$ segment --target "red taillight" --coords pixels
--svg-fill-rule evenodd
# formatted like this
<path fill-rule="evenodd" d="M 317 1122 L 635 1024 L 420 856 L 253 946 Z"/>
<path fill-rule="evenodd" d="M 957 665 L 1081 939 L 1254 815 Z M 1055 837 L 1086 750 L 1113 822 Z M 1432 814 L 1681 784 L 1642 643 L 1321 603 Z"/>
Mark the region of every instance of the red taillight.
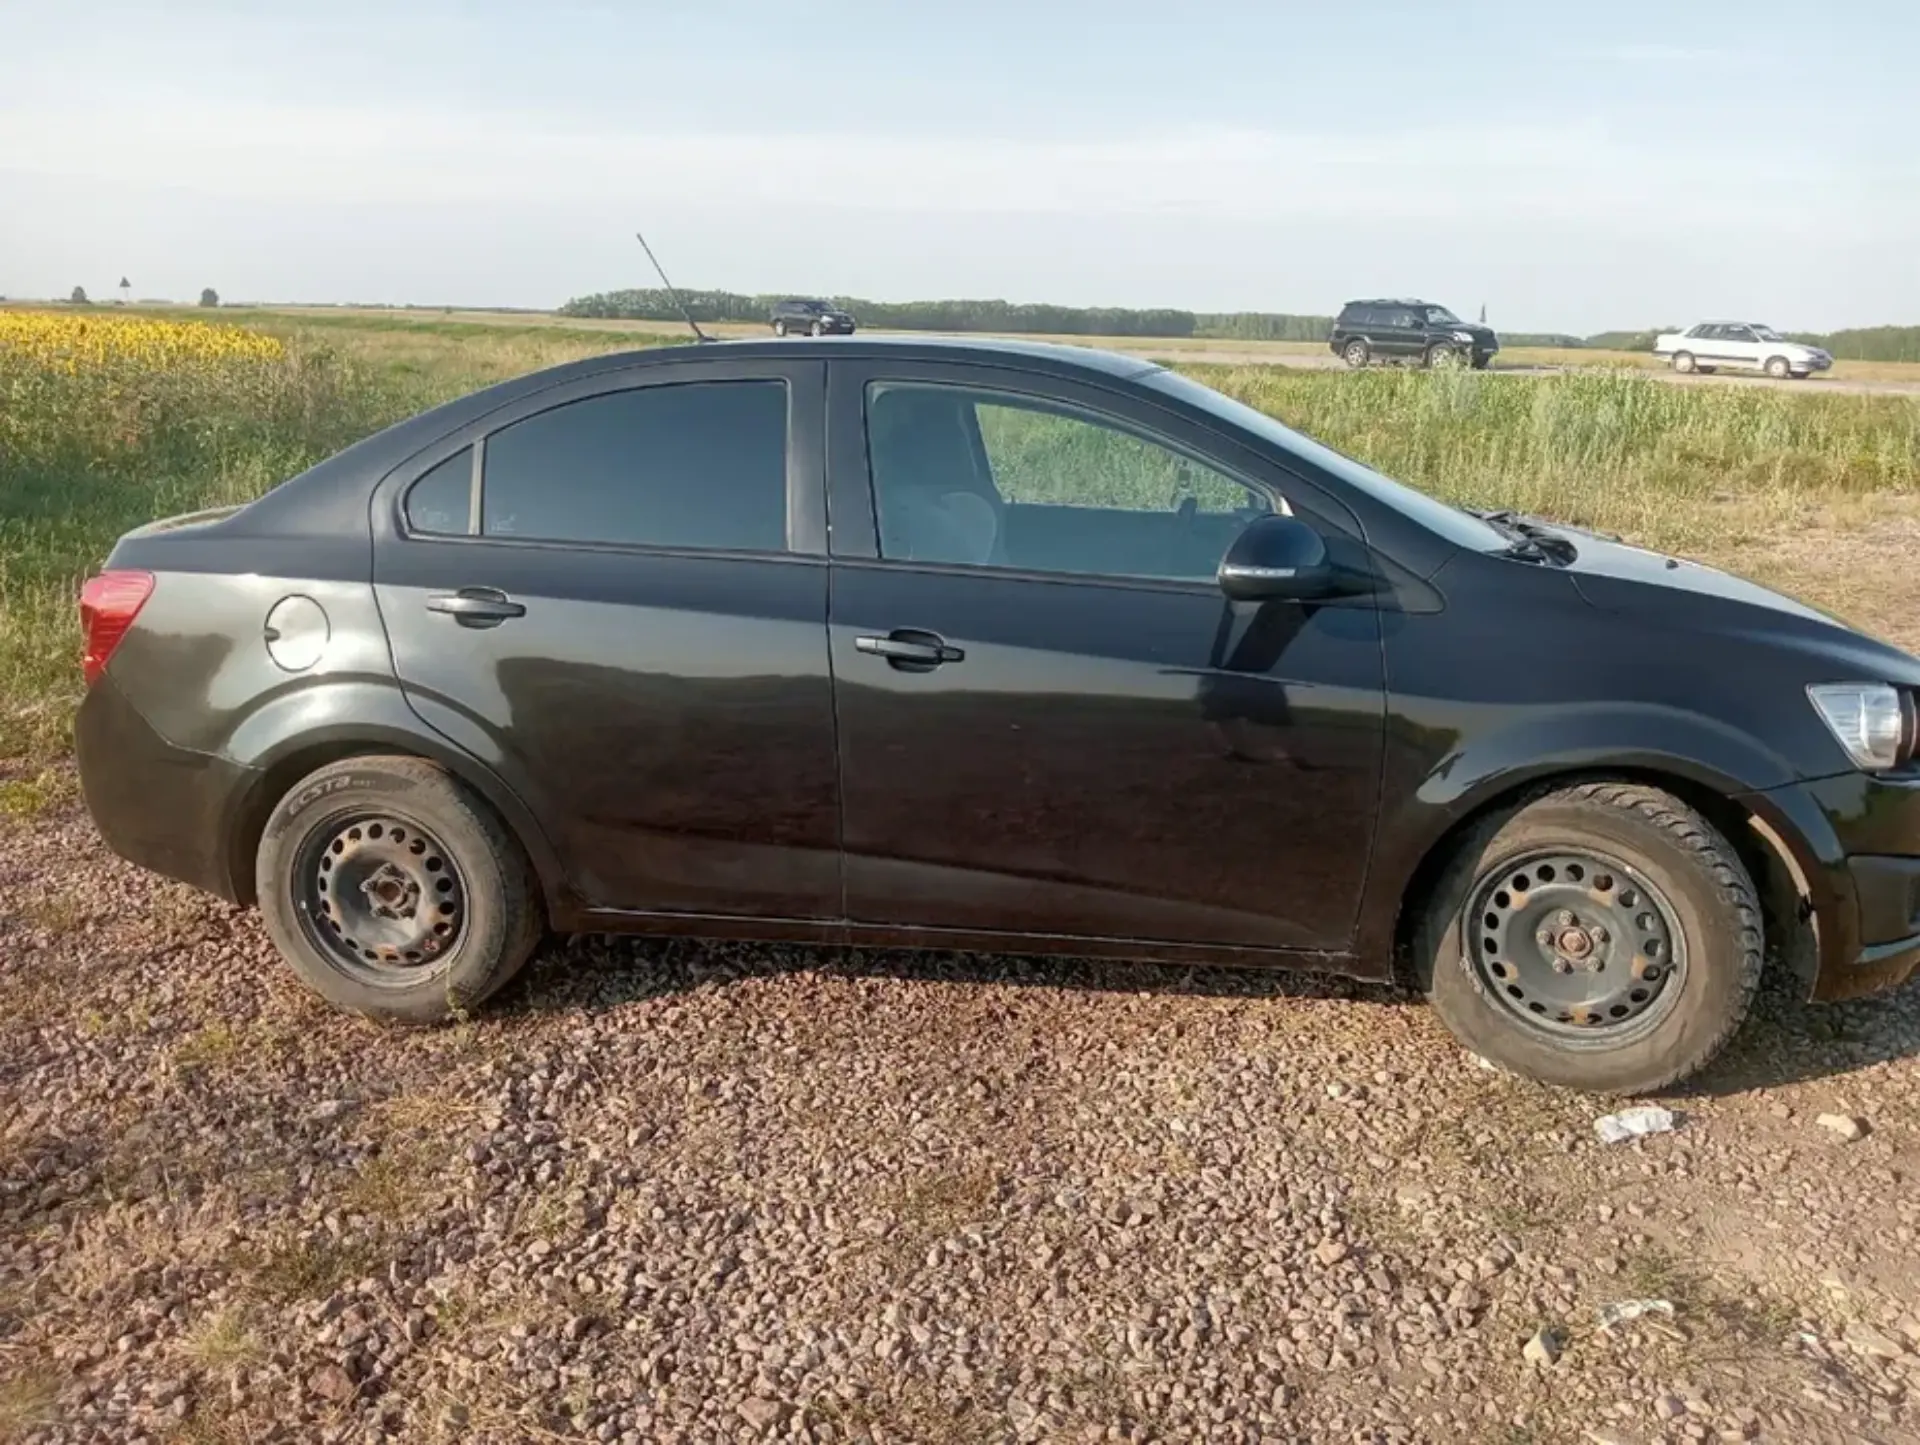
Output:
<path fill-rule="evenodd" d="M 146 571 L 116 570 L 102 573 L 86 582 L 79 597 L 84 638 L 83 670 L 87 684 L 92 685 L 103 673 L 110 658 L 153 590 L 155 578 Z"/>

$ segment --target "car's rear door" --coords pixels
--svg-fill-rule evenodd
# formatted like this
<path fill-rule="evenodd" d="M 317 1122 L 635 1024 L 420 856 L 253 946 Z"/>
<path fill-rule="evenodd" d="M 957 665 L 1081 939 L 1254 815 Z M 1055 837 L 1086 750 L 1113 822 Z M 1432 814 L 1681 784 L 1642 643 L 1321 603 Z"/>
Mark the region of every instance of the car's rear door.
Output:
<path fill-rule="evenodd" d="M 836 761 L 826 622 L 822 415 L 824 371 L 820 363 L 705 358 L 603 372 L 525 399 L 439 442 L 390 477 L 375 497 L 375 583 L 397 670 L 411 704 L 425 721 L 495 769 L 545 827 L 580 901 L 590 908 L 702 915 L 837 919 L 840 911 Z"/>
<path fill-rule="evenodd" d="M 1016 369 L 836 359 L 830 373 L 831 500 L 834 556 L 830 629 L 839 723 L 848 913 L 853 929 L 909 929 L 1000 938 L 1124 940 L 1276 950 L 1340 950 L 1351 940 L 1379 794 L 1384 702 L 1379 613 L 1369 605 L 1231 604 L 1213 582 L 1220 556 L 1253 514 L 1288 506 L 1282 478 L 1253 455 L 1134 396 Z"/>
<path fill-rule="evenodd" d="M 1730 325 L 1722 328 L 1724 340 L 1720 344 L 1719 349 L 1727 364 L 1750 370 L 1758 370 L 1762 365 L 1762 348 L 1756 334 L 1749 325 Z"/>

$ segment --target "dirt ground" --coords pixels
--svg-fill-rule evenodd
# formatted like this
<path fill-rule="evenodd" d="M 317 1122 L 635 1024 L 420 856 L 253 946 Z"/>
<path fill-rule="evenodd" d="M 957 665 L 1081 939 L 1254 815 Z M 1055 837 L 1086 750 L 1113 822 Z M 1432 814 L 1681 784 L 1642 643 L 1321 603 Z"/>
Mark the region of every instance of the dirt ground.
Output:
<path fill-rule="evenodd" d="M 326 1010 L 275 960 L 254 917 L 122 865 L 105 852 L 59 771 L 13 785 L 0 812 L 0 1440 L 30 1442 L 466 1441 L 1116 1441 L 1561 1442 L 1920 1440 L 1920 983 L 1884 1000 L 1810 1008 L 1774 977 L 1729 1054 L 1668 1105 L 1673 1131 L 1605 1145 L 1593 1129 L 1602 1106 L 1495 1074 L 1455 1047 L 1416 999 L 1336 981 L 1094 965 L 580 939 L 556 943 L 479 1020 L 429 1031 L 384 1030 Z M 1889 547 L 1920 545 L 1920 524 L 1893 519 L 1855 538 L 1812 530 L 1768 545 L 1775 574 L 1887 580 Z M 1920 643 L 1911 585 L 1877 599 L 1898 641 Z"/>

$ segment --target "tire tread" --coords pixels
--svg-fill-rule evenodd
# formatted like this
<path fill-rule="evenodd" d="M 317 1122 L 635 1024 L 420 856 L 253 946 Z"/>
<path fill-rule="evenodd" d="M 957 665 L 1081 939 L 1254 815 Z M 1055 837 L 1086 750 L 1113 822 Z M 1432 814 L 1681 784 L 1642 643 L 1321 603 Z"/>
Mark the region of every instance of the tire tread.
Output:
<path fill-rule="evenodd" d="M 1725 913 L 1736 924 L 1734 1002 L 1725 1012 L 1715 1033 L 1689 1056 L 1678 1059 L 1670 1070 L 1637 1080 L 1630 1088 L 1596 1089 L 1601 1094 L 1656 1093 L 1682 1082 L 1720 1053 L 1746 1019 L 1759 986 L 1764 964 L 1763 915 L 1757 893 L 1743 862 L 1709 822 L 1679 798 L 1657 787 L 1636 782 L 1603 779 L 1544 787 L 1480 821 L 1459 842 L 1438 879 L 1419 930 L 1418 961 L 1423 968 L 1467 967 L 1465 960 L 1444 956 L 1459 916 L 1448 900 L 1463 899 L 1488 846 L 1511 821 L 1541 803 L 1572 803 L 1636 815 L 1693 858 L 1713 886 Z"/>

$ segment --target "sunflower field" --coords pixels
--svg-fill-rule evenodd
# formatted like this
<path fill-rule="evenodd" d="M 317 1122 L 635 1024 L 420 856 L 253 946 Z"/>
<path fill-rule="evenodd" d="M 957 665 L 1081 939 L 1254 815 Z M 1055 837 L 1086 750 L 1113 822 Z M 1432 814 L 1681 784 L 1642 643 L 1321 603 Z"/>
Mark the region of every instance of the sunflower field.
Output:
<path fill-rule="evenodd" d="M 329 349 L 245 327 L 145 315 L 0 308 L 0 758 L 48 742 L 40 733 L 63 730 L 78 630 L 73 601 L 79 584 L 122 532 L 156 516 L 247 499 L 405 411 L 404 404 L 358 365 Z"/>

